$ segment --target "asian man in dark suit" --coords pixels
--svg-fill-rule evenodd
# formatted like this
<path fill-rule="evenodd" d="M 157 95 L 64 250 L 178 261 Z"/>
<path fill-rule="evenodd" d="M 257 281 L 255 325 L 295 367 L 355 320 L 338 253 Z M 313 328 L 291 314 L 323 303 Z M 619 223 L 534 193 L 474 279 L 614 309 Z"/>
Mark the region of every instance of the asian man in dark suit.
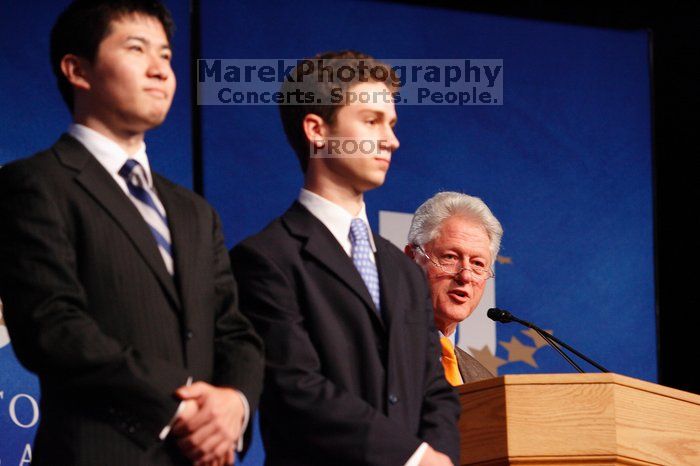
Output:
<path fill-rule="evenodd" d="M 299 159 L 304 175 L 304 186 L 298 198 L 287 211 L 259 233 L 238 244 L 231 252 L 235 275 L 240 285 L 240 309 L 249 317 L 266 343 L 266 381 L 260 405 L 261 432 L 266 451 L 266 464 L 290 466 L 313 465 L 457 465 L 459 444 L 456 423 L 460 412 L 456 395 L 445 381 L 439 359 L 439 346 L 423 272 L 394 246 L 370 230 L 362 194 L 383 184 L 392 156 L 399 144 L 393 129 L 397 119 L 392 96 L 397 81 L 389 68 L 366 55 L 348 51 L 321 55 L 305 63 L 327 70 L 328 80 L 304 77 L 299 65 L 281 89 L 288 97 L 300 88 L 322 101 L 319 105 L 280 105 L 280 111 L 286 134 Z M 354 80 L 337 79 L 336 71 L 345 69 Z"/>
<path fill-rule="evenodd" d="M 243 447 L 243 432 L 262 388 L 262 343 L 247 319 L 237 309 L 236 289 L 217 214 L 202 198 L 151 171 L 144 142 L 144 133 L 164 121 L 175 93 L 175 77 L 170 65 L 172 20 L 165 7 L 154 1 L 125 0 L 121 1 L 77 0 L 61 14 L 51 34 L 52 64 L 75 124 L 49 149 L 0 169 L 0 295 L 16 355 L 27 368 L 38 375 L 41 388 L 41 418 L 34 447 L 33 465 L 117 465 L 232 464 L 235 450 Z"/>
<path fill-rule="evenodd" d="M 442 362 L 447 380 L 454 386 L 493 377 L 490 372 L 472 356 L 453 344 L 450 338 L 455 332 L 458 325 L 470 316 L 481 300 L 487 281 L 494 276 L 493 267 L 500 247 L 503 231 L 500 223 L 481 199 L 458 192 L 440 192 L 426 201 L 416 210 L 409 230 L 408 241 L 404 251 L 422 267 L 428 280 L 435 316 L 435 324 L 439 331 L 443 357 Z"/>

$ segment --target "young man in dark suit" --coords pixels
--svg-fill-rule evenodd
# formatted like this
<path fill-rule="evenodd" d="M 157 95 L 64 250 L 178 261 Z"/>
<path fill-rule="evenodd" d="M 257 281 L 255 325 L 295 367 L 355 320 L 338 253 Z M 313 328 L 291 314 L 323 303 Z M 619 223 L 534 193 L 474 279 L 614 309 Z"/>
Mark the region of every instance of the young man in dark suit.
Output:
<path fill-rule="evenodd" d="M 41 419 L 35 442 L 33 465 L 118 465 L 231 464 L 260 393 L 263 364 L 262 344 L 249 322 L 236 308 L 236 291 L 217 214 L 202 198 L 150 171 L 143 134 L 164 121 L 175 93 L 175 77 L 170 65 L 172 20 L 166 9 L 156 1 L 125 0 L 119 1 L 77 0 L 61 14 L 51 34 L 51 58 L 60 88 L 75 122 L 52 148 L 0 169 L 0 291 L 7 324 L 18 359 L 39 377 L 41 388 Z"/>
<path fill-rule="evenodd" d="M 261 402 L 261 429 L 268 465 L 443 465 L 458 464 L 457 398 L 444 379 L 427 287 L 421 271 L 401 251 L 369 229 L 363 197 L 364 193 L 383 184 L 394 151 L 400 146 L 393 129 L 397 119 L 391 92 L 396 81 L 389 68 L 365 55 L 350 51 L 320 55 L 293 71 L 281 90 L 287 95 L 313 95 L 313 105 L 280 105 L 280 112 L 287 136 L 299 159 L 304 175 L 304 188 L 289 210 L 258 234 L 237 245 L 231 252 L 235 275 L 240 284 L 240 306 L 266 342 L 266 382 Z M 309 63 L 324 71 L 322 80 L 317 73 L 305 76 Z"/>

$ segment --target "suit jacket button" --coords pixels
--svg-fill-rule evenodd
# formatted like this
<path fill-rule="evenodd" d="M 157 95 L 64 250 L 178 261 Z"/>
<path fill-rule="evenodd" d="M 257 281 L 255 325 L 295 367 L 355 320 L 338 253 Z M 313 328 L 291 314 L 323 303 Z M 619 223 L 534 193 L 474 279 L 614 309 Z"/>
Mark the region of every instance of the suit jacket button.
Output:
<path fill-rule="evenodd" d="M 194 336 L 194 333 L 190 330 L 189 329 L 186 333 L 186 338 L 187 340 L 191 340 Z"/>
<path fill-rule="evenodd" d="M 389 403 L 393 405 L 397 403 L 398 403 L 399 399 L 398 398 L 395 394 L 389 394 L 388 399 Z"/>

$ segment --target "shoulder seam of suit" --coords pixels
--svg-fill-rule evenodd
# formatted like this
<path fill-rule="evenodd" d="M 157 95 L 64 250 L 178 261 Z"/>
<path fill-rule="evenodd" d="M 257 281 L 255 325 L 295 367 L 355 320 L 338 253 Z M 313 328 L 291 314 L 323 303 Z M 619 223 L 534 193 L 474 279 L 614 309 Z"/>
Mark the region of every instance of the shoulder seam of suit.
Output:
<path fill-rule="evenodd" d="M 237 249 L 243 251 L 248 254 L 256 255 L 272 266 L 273 270 L 283 278 L 285 286 L 291 289 L 292 285 L 289 280 L 289 279 L 280 266 L 273 258 L 261 250 L 250 245 L 241 242 L 232 249 L 232 252 Z"/>

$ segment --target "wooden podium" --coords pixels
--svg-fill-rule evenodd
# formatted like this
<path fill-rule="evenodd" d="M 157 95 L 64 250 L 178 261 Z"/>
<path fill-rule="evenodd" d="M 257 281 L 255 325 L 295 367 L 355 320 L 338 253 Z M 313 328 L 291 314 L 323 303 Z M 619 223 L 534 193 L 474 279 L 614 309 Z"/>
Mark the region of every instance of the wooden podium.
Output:
<path fill-rule="evenodd" d="M 462 413 L 459 424 L 461 454 L 460 465 L 508 465 L 700 465 L 700 396 L 651 383 L 615 374 L 546 374 L 540 375 L 509 375 L 459 386 Z"/>

